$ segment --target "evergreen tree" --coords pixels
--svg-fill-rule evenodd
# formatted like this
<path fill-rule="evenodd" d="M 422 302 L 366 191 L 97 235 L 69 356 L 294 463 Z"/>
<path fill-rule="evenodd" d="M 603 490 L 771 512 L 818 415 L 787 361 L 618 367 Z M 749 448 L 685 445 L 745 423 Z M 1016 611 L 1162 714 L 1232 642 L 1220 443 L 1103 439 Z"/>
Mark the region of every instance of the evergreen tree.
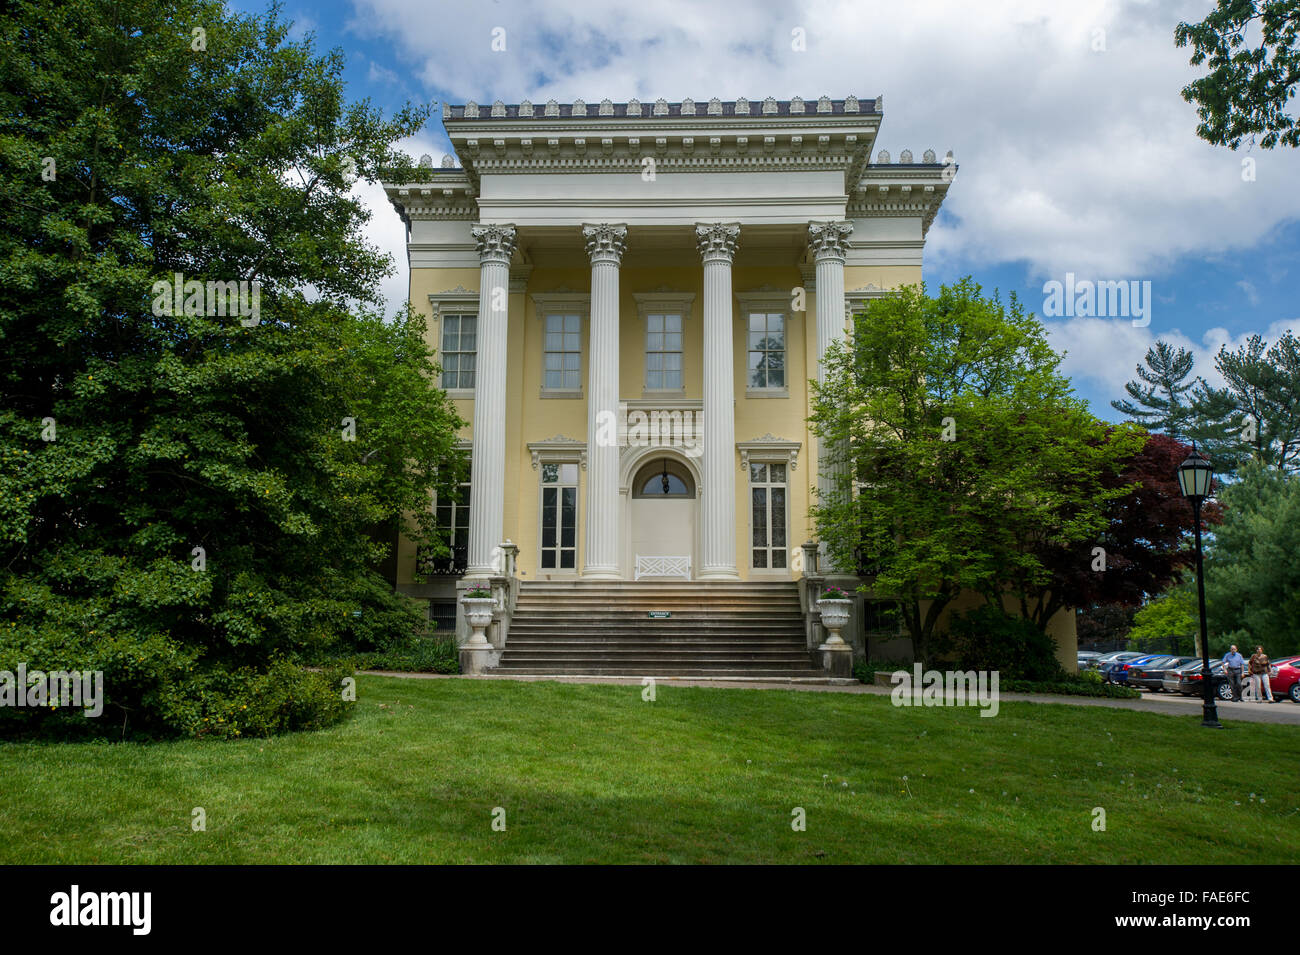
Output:
<path fill-rule="evenodd" d="M 352 191 L 353 179 L 415 175 L 413 162 L 392 147 L 423 124 L 423 112 L 407 107 L 390 120 L 344 98 L 341 53 L 317 55 L 310 41 L 294 42 L 274 9 L 266 18 L 237 15 L 215 0 L 73 0 L 53 5 L 39 0 L 9 5 L 0 21 L 0 482 L 0 669 L 101 671 L 106 699 L 102 720 L 4 706 L 0 721 L 34 730 L 49 728 L 240 735 L 322 725 L 346 711 L 337 679 L 299 667 L 347 641 L 408 639 L 420 615 L 373 570 L 389 547 L 371 534 L 410 515 L 428 532 L 430 486 L 456 487 L 458 415 L 438 389 L 422 319 L 408 311 L 392 323 L 376 313 L 379 281 L 392 264 L 363 238 L 368 211 Z"/>
<path fill-rule="evenodd" d="M 1130 399 L 1112 401 L 1112 407 L 1149 430 L 1160 432 L 1172 437 L 1182 437 L 1191 413 L 1191 402 L 1189 394 L 1196 382 L 1188 379 L 1193 369 L 1193 353 L 1181 347 L 1176 348 L 1159 339 L 1147 352 L 1145 358 L 1146 368 L 1140 365 L 1135 368 L 1139 379 L 1129 381 L 1125 387 Z"/>
<path fill-rule="evenodd" d="M 1232 475 L 1248 460 L 1283 470 L 1293 470 L 1300 466 L 1300 343 L 1289 330 L 1270 347 L 1260 335 L 1253 335 L 1235 351 L 1222 347 L 1216 357 L 1216 367 L 1225 380 L 1224 388 L 1214 388 L 1202 382 L 1198 385 L 1192 406 L 1196 424 L 1191 435 L 1207 453 L 1220 473 Z"/>

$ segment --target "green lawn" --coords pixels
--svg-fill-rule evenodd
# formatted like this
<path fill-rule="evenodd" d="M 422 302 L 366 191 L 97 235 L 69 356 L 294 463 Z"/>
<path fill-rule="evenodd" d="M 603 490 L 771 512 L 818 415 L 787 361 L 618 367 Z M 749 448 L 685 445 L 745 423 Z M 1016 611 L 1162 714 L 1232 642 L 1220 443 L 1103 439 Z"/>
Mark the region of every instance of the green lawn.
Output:
<path fill-rule="evenodd" d="M 0 862 L 121 863 L 382 862 L 1131 862 L 1300 862 L 1300 732 L 1295 727 L 1236 723 L 1223 733 L 1201 730 L 1196 715 L 1177 717 L 1103 708 L 1004 702 L 997 718 L 980 718 L 975 708 L 895 709 L 886 696 L 659 687 L 657 703 L 642 702 L 640 687 L 360 677 L 357 711 L 345 724 L 329 731 L 268 740 L 119 744 L 0 744 Z M 806 809 L 807 832 L 791 831 L 793 807 Z M 191 831 L 192 808 L 206 810 L 207 831 Z M 1093 807 L 1107 812 L 1107 832 L 1092 831 Z M 492 831 L 493 807 L 506 809 L 506 831 Z"/>

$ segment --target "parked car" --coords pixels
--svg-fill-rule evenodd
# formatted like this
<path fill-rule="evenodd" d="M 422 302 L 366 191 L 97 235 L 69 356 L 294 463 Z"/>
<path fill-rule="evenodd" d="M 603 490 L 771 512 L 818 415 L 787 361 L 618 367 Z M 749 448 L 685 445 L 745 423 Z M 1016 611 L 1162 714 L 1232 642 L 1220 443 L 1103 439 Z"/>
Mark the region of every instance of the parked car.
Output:
<path fill-rule="evenodd" d="M 1198 659 L 1173 670 L 1167 671 L 1162 684 L 1163 690 L 1186 695 L 1200 695 L 1203 691 L 1203 668 L 1202 661 Z M 1221 660 L 1211 662 L 1210 669 L 1214 690 L 1220 700 L 1229 701 L 1232 696 L 1231 686 Z"/>
<path fill-rule="evenodd" d="M 1271 661 L 1270 676 L 1270 687 L 1273 698 L 1277 700 L 1288 698 L 1300 704 L 1300 657 L 1290 656 Z M 1248 683 L 1248 676 L 1243 675 L 1243 693 Z"/>
<path fill-rule="evenodd" d="M 1270 679 L 1270 687 L 1275 698 L 1289 697 L 1291 701 L 1300 704 L 1300 657 L 1288 657 L 1275 662 L 1276 672 Z"/>
<path fill-rule="evenodd" d="M 1117 650 L 1103 653 L 1092 661 L 1092 668 L 1099 669 L 1106 664 L 1111 662 L 1117 657 L 1127 653 L 1131 653 L 1131 651 Z"/>
<path fill-rule="evenodd" d="M 1093 651 L 1078 651 L 1077 656 L 1077 666 L 1080 671 L 1090 668 L 1095 660 L 1099 658 L 1103 654 Z"/>
<path fill-rule="evenodd" d="M 1131 666 L 1126 674 L 1125 681 L 1128 685 L 1155 691 L 1162 691 L 1164 678 L 1167 672 L 1195 661 L 1196 657 L 1186 656 L 1166 656 L 1150 660 L 1144 663 Z"/>
<path fill-rule="evenodd" d="M 1119 683 L 1118 675 L 1124 665 L 1140 660 L 1145 660 L 1156 655 L 1129 651 L 1114 654 L 1111 660 L 1101 665 L 1100 670 L 1104 683 Z"/>

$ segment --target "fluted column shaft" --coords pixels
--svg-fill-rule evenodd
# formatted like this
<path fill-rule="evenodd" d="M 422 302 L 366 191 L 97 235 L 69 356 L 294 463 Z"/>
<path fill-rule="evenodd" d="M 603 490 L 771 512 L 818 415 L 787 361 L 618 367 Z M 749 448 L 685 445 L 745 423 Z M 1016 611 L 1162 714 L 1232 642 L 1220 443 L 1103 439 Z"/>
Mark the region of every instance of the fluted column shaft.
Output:
<path fill-rule="evenodd" d="M 817 376 L 819 384 L 825 381 L 825 356 L 832 342 L 843 339 L 845 326 L 844 269 L 847 240 L 853 229 L 851 222 L 814 222 L 809 225 L 809 242 L 814 254 L 815 278 L 817 356 Z M 818 438 L 818 501 L 824 503 L 832 501 L 848 465 L 839 452 L 844 450 L 829 444 L 824 438 Z M 829 557 L 826 553 L 827 568 L 836 570 Z"/>
<path fill-rule="evenodd" d="M 584 577 L 619 580 L 619 534 L 621 515 L 618 475 L 619 449 L 616 441 L 619 398 L 619 320 L 620 263 L 626 244 L 627 228 L 621 225 L 600 224 L 584 226 L 583 233 L 592 268 L 590 316 L 588 415 Z"/>
<path fill-rule="evenodd" d="M 493 552 L 502 542 L 505 487 L 505 437 L 509 266 L 517 238 L 516 228 L 508 225 L 473 227 L 472 232 L 480 255 L 480 281 L 473 423 L 469 544 L 467 576 L 484 577 L 500 571 L 493 567 Z"/>
<path fill-rule="evenodd" d="M 703 478 L 700 579 L 737 579 L 736 542 L 735 409 L 733 360 L 732 265 L 739 235 L 739 225 L 716 223 L 696 225 L 697 239 L 703 262 L 703 420 Z"/>

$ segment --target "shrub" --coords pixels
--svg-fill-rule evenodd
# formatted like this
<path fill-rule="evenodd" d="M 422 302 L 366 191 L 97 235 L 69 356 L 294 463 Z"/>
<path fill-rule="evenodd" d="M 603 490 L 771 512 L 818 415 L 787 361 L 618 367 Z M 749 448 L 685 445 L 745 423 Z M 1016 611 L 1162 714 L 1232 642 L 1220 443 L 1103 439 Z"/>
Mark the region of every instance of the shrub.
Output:
<path fill-rule="evenodd" d="M 455 639 L 446 637 L 415 637 L 407 643 L 382 652 L 356 655 L 349 661 L 358 669 L 379 669 L 406 672 L 426 672 L 444 674 L 459 674 L 459 652 Z"/>
<path fill-rule="evenodd" d="M 854 676 L 861 682 L 867 684 L 874 684 L 874 673 L 879 672 L 893 672 L 899 670 L 904 670 L 911 672 L 914 665 L 913 660 L 897 659 L 865 659 L 856 663 L 854 667 Z"/>
<path fill-rule="evenodd" d="M 1055 657 L 1055 640 L 1026 619 L 1012 616 L 991 605 L 985 604 L 952 620 L 948 635 L 939 641 L 940 654 L 952 660 L 957 669 L 999 671 L 1003 680 L 1058 681 L 1066 674 Z"/>

